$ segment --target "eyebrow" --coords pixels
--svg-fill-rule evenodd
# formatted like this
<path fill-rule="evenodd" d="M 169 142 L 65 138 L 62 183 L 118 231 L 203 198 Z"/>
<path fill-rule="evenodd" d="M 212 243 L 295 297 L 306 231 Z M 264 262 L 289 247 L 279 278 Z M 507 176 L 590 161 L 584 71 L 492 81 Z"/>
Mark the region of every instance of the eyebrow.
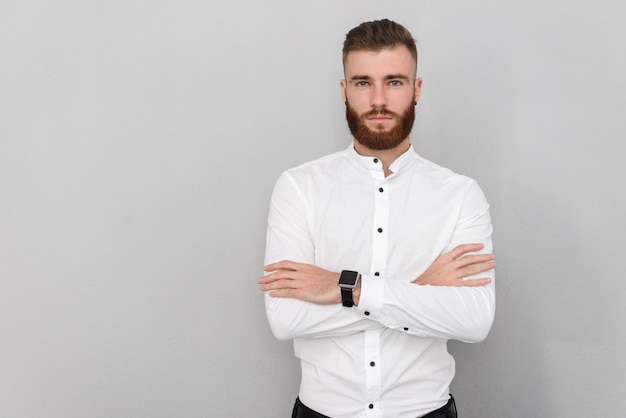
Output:
<path fill-rule="evenodd" d="M 386 76 L 385 75 L 384 80 L 402 79 L 403 80 L 410 81 L 409 77 L 403 74 L 390 74 Z M 372 77 L 367 75 L 355 75 L 350 78 L 350 81 L 360 81 L 362 80 L 367 81 L 372 80 Z"/>

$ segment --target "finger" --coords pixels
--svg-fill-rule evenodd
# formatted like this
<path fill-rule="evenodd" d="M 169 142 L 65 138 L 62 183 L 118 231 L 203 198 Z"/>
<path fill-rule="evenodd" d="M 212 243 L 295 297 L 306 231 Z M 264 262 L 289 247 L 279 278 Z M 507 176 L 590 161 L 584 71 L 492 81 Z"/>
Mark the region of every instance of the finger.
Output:
<path fill-rule="evenodd" d="M 265 284 L 270 283 L 279 279 L 273 274 L 268 274 L 270 275 L 263 276 L 257 279 L 257 283 L 260 284 Z"/>
<path fill-rule="evenodd" d="M 296 270 L 300 268 L 304 265 L 301 263 L 294 262 L 289 260 L 283 260 L 278 262 L 277 262 L 264 266 L 264 271 L 287 270 Z"/>
<path fill-rule="evenodd" d="M 492 254 L 474 254 L 470 255 L 466 255 L 456 259 L 455 261 L 456 267 L 461 268 L 474 264 L 492 262 L 496 257 Z"/>
<path fill-rule="evenodd" d="M 279 279 L 281 280 L 276 280 L 269 282 L 263 283 L 259 283 L 261 284 L 260 289 L 262 291 L 269 291 L 289 289 L 295 289 L 299 287 L 299 283 L 297 281 L 285 279 Z"/>
<path fill-rule="evenodd" d="M 281 279 L 284 278 L 284 272 L 280 270 L 276 270 L 261 277 L 257 279 L 257 283 L 268 283 L 276 281 Z"/>
<path fill-rule="evenodd" d="M 274 290 L 267 293 L 272 297 L 277 298 L 290 298 L 294 299 L 297 298 L 295 293 L 293 289 L 280 289 L 278 290 Z"/>
<path fill-rule="evenodd" d="M 269 283 L 284 280 L 295 281 L 301 276 L 298 272 L 291 270 L 277 270 L 268 274 L 257 279 L 257 283 Z"/>
<path fill-rule="evenodd" d="M 453 250 L 448 253 L 454 260 L 460 257 L 464 254 L 471 252 L 479 251 L 484 248 L 484 244 L 480 243 L 473 243 L 469 244 L 463 244 L 456 246 Z"/>
<path fill-rule="evenodd" d="M 465 254 L 471 252 L 475 252 L 479 251 L 484 248 L 484 244 L 480 243 L 473 243 L 471 244 L 462 244 L 455 247 L 447 253 L 442 254 L 439 258 L 443 261 L 452 261 L 457 259 L 461 257 Z"/>
<path fill-rule="evenodd" d="M 490 284 L 492 280 L 489 278 L 479 278 L 477 279 L 469 279 L 456 281 L 453 285 L 453 286 L 460 287 L 479 287 L 484 286 Z"/>
<path fill-rule="evenodd" d="M 495 262 L 491 261 L 489 262 L 472 264 L 458 270 L 457 273 L 461 275 L 461 277 L 467 277 L 471 276 L 491 270 L 493 270 L 496 266 Z"/>

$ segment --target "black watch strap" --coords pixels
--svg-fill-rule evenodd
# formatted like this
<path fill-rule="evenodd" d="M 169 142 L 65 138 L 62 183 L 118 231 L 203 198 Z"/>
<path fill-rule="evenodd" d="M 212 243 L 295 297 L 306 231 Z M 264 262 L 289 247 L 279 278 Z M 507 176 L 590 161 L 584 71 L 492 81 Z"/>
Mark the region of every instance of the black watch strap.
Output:
<path fill-rule="evenodd" d="M 356 287 L 359 275 L 357 271 L 343 270 L 341 273 L 338 284 L 341 291 L 342 303 L 344 307 L 350 307 L 354 306 L 353 295 L 353 289 Z"/>

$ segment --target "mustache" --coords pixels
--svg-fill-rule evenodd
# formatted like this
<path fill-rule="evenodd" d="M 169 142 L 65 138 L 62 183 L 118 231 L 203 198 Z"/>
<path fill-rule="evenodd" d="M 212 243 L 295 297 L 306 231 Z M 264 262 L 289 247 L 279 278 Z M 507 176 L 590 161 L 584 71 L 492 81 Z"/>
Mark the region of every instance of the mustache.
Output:
<path fill-rule="evenodd" d="M 385 108 L 376 108 L 378 109 L 373 109 L 366 113 L 362 114 L 362 117 L 366 118 L 378 116 L 388 116 L 396 118 L 400 118 L 400 115 L 394 112 L 390 111 Z"/>

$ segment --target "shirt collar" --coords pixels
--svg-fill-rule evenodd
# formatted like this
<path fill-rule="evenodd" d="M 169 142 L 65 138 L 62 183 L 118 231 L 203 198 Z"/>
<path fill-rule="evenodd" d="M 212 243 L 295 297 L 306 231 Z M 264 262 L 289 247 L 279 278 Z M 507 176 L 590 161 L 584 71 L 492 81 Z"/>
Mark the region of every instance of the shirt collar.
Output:
<path fill-rule="evenodd" d="M 363 156 L 357 153 L 352 142 L 348 148 L 347 152 L 350 159 L 352 161 L 360 168 L 368 172 L 375 177 L 384 176 L 380 159 L 375 156 Z M 391 176 L 396 175 L 413 162 L 419 158 L 411 143 L 410 148 L 392 162 L 389 168 L 392 172 Z"/>

